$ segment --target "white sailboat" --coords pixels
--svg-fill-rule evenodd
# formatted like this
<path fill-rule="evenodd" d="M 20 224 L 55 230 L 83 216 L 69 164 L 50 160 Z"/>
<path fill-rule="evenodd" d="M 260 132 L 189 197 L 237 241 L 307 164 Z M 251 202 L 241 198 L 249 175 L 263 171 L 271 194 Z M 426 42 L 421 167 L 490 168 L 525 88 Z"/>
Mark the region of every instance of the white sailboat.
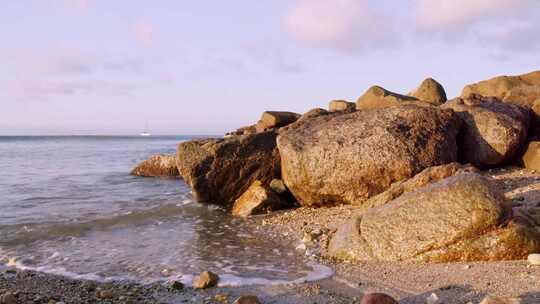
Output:
<path fill-rule="evenodd" d="M 152 135 L 148 132 L 148 123 L 147 121 L 145 125 L 145 129 L 141 134 L 140 132 L 140 136 L 144 137 L 148 137 Z"/>

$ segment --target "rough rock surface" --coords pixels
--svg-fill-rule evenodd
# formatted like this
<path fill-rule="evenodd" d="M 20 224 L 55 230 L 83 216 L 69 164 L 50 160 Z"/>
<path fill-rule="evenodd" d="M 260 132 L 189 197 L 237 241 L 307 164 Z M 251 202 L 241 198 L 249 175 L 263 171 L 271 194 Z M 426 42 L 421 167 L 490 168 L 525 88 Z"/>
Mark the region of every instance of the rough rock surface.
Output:
<path fill-rule="evenodd" d="M 492 167 L 513 160 L 516 155 L 526 142 L 528 132 L 530 116 L 530 111 L 523 107 L 517 105 L 500 102 L 497 98 L 488 98 L 477 95 L 472 95 L 467 99 L 457 98 L 447 102 L 440 107 L 454 110 L 465 122 L 465 126 L 458 139 L 460 161 L 466 163 L 471 163 L 479 168 Z"/>
<path fill-rule="evenodd" d="M 448 177 L 466 172 L 479 172 L 476 168 L 470 165 L 463 165 L 455 162 L 453 163 L 427 168 L 410 179 L 396 182 L 391 185 L 389 189 L 377 195 L 372 197 L 363 204 L 362 205 L 362 210 L 368 210 L 375 207 L 381 206 L 395 199 L 405 193 L 416 190 L 428 184 L 440 181 Z"/>
<path fill-rule="evenodd" d="M 246 217 L 252 215 L 261 214 L 285 208 L 289 205 L 283 198 L 262 183 L 258 179 L 235 201 L 232 211 L 233 216 Z"/>
<path fill-rule="evenodd" d="M 540 139 L 540 71 L 533 72 L 517 76 L 501 76 L 469 85 L 463 88 L 461 98 L 467 98 L 473 94 L 479 94 L 485 96 L 491 96 L 499 98 L 505 102 L 512 103 L 528 107 L 534 112 L 533 121 L 533 125 L 534 131 L 531 135 L 536 139 Z"/>
<path fill-rule="evenodd" d="M 176 164 L 176 160 L 175 155 L 155 155 L 139 164 L 132 170 L 131 174 L 134 175 L 148 177 L 173 177 L 180 176 Z"/>
<path fill-rule="evenodd" d="M 368 293 L 363 296 L 361 301 L 360 304 L 398 304 L 398 303 L 395 299 L 390 296 L 386 294 L 380 293 Z"/>
<path fill-rule="evenodd" d="M 540 231 L 534 224 L 519 217 L 514 217 L 512 209 L 499 190 L 500 186 L 493 181 L 474 173 L 463 173 L 403 195 L 397 199 L 355 218 L 339 228 L 331 240 L 328 251 L 331 256 L 341 259 L 375 261 L 410 261 L 435 262 L 524 259 L 528 254 L 540 250 Z"/>
<path fill-rule="evenodd" d="M 332 112 L 337 112 L 341 111 L 350 112 L 354 112 L 356 109 L 356 104 L 352 102 L 350 102 L 343 100 L 331 100 L 329 104 L 329 111 Z"/>
<path fill-rule="evenodd" d="M 447 96 L 443 86 L 432 78 L 426 78 L 416 90 L 408 94 L 410 96 L 429 103 L 437 105 L 440 105 L 447 101 Z"/>
<path fill-rule="evenodd" d="M 208 271 L 204 271 L 198 276 L 194 279 L 193 284 L 193 288 L 198 289 L 203 289 L 212 287 L 216 286 L 219 280 L 219 276 L 216 274 L 212 272 Z"/>
<path fill-rule="evenodd" d="M 231 206 L 238 197 L 243 194 L 256 179 L 266 184 L 274 178 L 280 178 L 280 160 L 278 151 L 276 147 L 276 132 L 266 132 L 257 134 L 231 137 L 224 139 L 210 139 L 189 141 L 179 144 L 177 150 L 177 166 L 181 176 L 192 189 L 195 197 L 199 202 L 210 203 L 227 206 Z"/>
<path fill-rule="evenodd" d="M 265 111 L 262 115 L 257 125 L 257 131 L 260 132 L 272 129 L 277 128 L 283 127 L 296 121 L 302 115 L 295 113 L 291 112 L 277 111 Z"/>
<path fill-rule="evenodd" d="M 326 115 L 298 122 L 282 129 L 277 141 L 281 157 L 282 179 L 302 206 L 320 206 L 359 203 L 385 190 L 394 182 L 411 177 L 428 167 L 449 163 L 457 160 L 456 136 L 462 122 L 453 111 L 443 110 L 433 107 L 423 107 L 412 105 L 405 105 L 369 111 L 338 115 Z"/>
<path fill-rule="evenodd" d="M 533 170 L 540 170 L 540 142 L 538 141 L 532 141 L 528 143 L 526 150 L 526 151 L 522 157 L 522 161 L 525 168 Z"/>
<path fill-rule="evenodd" d="M 372 86 L 357 100 L 356 105 L 356 110 L 368 110 L 388 107 L 393 106 L 400 105 L 404 103 L 411 103 L 420 102 L 417 98 L 409 96 L 403 95 L 389 91 L 379 86 Z"/>

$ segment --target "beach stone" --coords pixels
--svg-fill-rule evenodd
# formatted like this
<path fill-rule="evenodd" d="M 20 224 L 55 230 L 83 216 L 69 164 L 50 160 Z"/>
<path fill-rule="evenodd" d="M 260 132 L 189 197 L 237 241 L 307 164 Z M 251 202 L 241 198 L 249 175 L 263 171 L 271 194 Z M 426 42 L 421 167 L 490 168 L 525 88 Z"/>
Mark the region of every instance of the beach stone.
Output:
<path fill-rule="evenodd" d="M 514 215 L 510 204 L 499 189 L 501 188 L 496 181 L 475 173 L 462 173 L 404 194 L 396 199 L 362 214 L 353 216 L 351 220 L 338 229 L 330 241 L 328 251 L 330 256 L 343 260 L 360 261 L 394 261 L 429 262 L 476 261 L 517 260 L 526 258 L 528 254 L 540 251 L 540 233 L 532 223 Z"/>
<path fill-rule="evenodd" d="M 448 164 L 430 167 L 425 169 L 410 179 L 399 181 L 394 183 L 385 191 L 372 197 L 362 204 L 362 209 L 365 210 L 383 205 L 395 199 L 405 193 L 416 190 L 428 184 L 440 181 L 448 177 L 467 172 L 478 172 L 478 169 L 471 165 L 463 165 L 456 162 Z"/>
<path fill-rule="evenodd" d="M 403 95 L 389 91 L 379 86 L 372 86 L 360 97 L 358 99 L 356 103 L 356 110 L 369 110 L 382 108 L 404 104 L 414 102 L 420 101 L 414 97 Z"/>
<path fill-rule="evenodd" d="M 334 205 L 360 203 L 372 196 L 384 191 L 394 182 L 409 178 L 429 167 L 457 161 L 456 137 L 462 122 L 453 111 L 413 105 L 403 105 L 394 107 L 336 115 L 325 115 L 298 122 L 282 129 L 277 139 L 281 160 L 282 178 L 288 188 L 302 206 L 330 206 Z"/>
<path fill-rule="evenodd" d="M 360 304 L 398 304 L 398 302 L 392 297 L 386 294 L 382 293 L 368 293 L 363 296 L 361 301 Z"/>
<path fill-rule="evenodd" d="M 176 159 L 175 155 L 155 155 L 150 158 L 142 162 L 133 169 L 131 173 L 133 175 L 147 177 L 173 177 L 180 176 L 176 164 Z"/>
<path fill-rule="evenodd" d="M 112 299 L 114 296 L 112 291 L 108 290 L 100 290 L 102 291 L 98 291 L 97 296 L 98 298 L 103 299 Z"/>
<path fill-rule="evenodd" d="M 257 297 L 253 295 L 245 295 L 241 296 L 234 301 L 233 304 L 261 304 L 261 303 Z"/>
<path fill-rule="evenodd" d="M 251 215 L 262 214 L 282 209 L 291 205 L 279 195 L 273 191 L 268 186 L 264 186 L 262 182 L 256 179 L 252 184 L 235 202 L 232 209 L 232 213 L 234 216 L 247 217 Z"/>
<path fill-rule="evenodd" d="M 524 154 L 522 157 L 522 162 L 525 168 L 532 170 L 540 170 L 540 141 L 532 141 L 530 142 L 529 142 Z"/>
<path fill-rule="evenodd" d="M 354 112 L 356 109 L 356 104 L 352 102 L 350 102 L 343 100 L 333 100 L 329 102 L 329 111 L 332 112 L 339 112 L 343 111 L 348 112 Z"/>
<path fill-rule="evenodd" d="M 540 266 L 540 253 L 533 253 L 535 254 L 530 254 L 527 259 L 530 265 Z"/>
<path fill-rule="evenodd" d="M 540 71 L 533 72 L 516 76 L 500 76 L 465 86 L 462 91 L 461 98 L 467 98 L 473 94 L 479 94 L 485 96 L 492 96 L 501 99 L 503 102 L 516 104 L 530 108 L 533 112 L 532 129 L 531 136 L 536 140 L 540 140 Z"/>
<path fill-rule="evenodd" d="M 458 98 L 447 102 L 440 107 L 454 110 L 465 123 L 463 130 L 458 139 L 460 161 L 464 163 L 470 163 L 480 168 L 484 168 L 493 167 L 513 160 L 526 142 L 529 127 L 530 111 L 523 107 L 516 105 L 501 102 L 499 99 L 483 97 L 479 95 L 472 95 L 467 99 Z"/>
<path fill-rule="evenodd" d="M 6 292 L 0 296 L 0 304 L 15 304 L 17 303 L 17 299 L 14 294 L 10 292 Z"/>
<path fill-rule="evenodd" d="M 178 281 L 172 281 L 171 285 L 170 286 L 171 289 L 179 291 L 184 289 L 184 284 L 182 282 Z"/>
<path fill-rule="evenodd" d="M 177 167 L 185 182 L 192 188 L 195 199 L 203 203 L 210 203 L 230 207 L 234 204 L 235 200 L 243 194 L 256 179 L 267 185 L 273 178 L 280 178 L 280 160 L 279 153 L 276 147 L 276 133 L 272 131 L 256 134 L 230 137 L 225 139 L 214 139 L 196 140 L 180 143 L 177 149 Z"/>
<path fill-rule="evenodd" d="M 260 132 L 272 129 L 277 128 L 283 127 L 294 122 L 299 119 L 301 115 L 297 113 L 281 111 L 264 111 L 257 125 L 257 131 Z"/>
<path fill-rule="evenodd" d="M 193 284 L 193 288 L 198 289 L 204 289 L 216 286 L 219 280 L 219 276 L 216 274 L 212 272 L 208 271 L 204 271 L 198 276 L 194 279 Z"/>
<path fill-rule="evenodd" d="M 501 297 L 496 297 L 488 296 L 481 301 L 480 304 L 522 304 L 521 299 L 517 298 Z"/>
<path fill-rule="evenodd" d="M 440 105 L 447 101 L 447 96 L 444 87 L 438 82 L 432 78 L 426 78 L 417 89 L 407 95 L 414 97 L 420 100 L 436 105 Z"/>
<path fill-rule="evenodd" d="M 288 190 L 283 180 L 279 179 L 273 179 L 270 183 L 270 189 L 276 193 L 282 195 L 288 193 Z"/>

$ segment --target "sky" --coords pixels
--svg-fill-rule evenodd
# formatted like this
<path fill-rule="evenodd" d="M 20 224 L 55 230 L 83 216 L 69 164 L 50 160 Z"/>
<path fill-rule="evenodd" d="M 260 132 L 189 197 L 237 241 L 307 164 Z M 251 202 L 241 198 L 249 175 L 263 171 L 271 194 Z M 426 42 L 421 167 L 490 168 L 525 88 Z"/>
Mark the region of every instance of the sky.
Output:
<path fill-rule="evenodd" d="M 540 69 L 540 0 L 239 0 L 167 0 L 153 1 L 131 0 L 19 0 L 0 3 L 0 135 L 83 134 L 138 134 L 147 127 L 152 134 L 219 134 L 256 122 L 264 110 L 284 110 L 302 113 L 316 107 L 326 108 L 329 101 L 335 99 L 355 100 L 372 85 L 380 85 L 392 91 L 405 94 L 418 86 L 423 79 L 431 76 L 442 83 L 450 97 L 458 96 L 464 85 L 500 75 L 520 74 Z"/>

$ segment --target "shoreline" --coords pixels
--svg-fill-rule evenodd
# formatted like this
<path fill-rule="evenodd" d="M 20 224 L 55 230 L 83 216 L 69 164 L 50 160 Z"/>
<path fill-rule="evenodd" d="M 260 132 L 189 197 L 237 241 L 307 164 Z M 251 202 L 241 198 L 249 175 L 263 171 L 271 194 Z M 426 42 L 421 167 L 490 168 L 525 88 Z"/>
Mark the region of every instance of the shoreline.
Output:
<path fill-rule="evenodd" d="M 478 303 L 487 295 L 506 297 L 521 297 L 523 304 L 540 303 L 540 267 L 528 265 L 527 261 L 432 263 L 417 264 L 409 263 L 386 263 L 364 262 L 356 263 L 338 262 L 324 257 L 328 239 L 339 225 L 351 217 L 357 207 L 349 205 L 325 208 L 297 208 L 251 217 L 257 234 L 270 240 L 281 246 L 294 246 L 299 254 L 333 269 L 334 273 L 331 277 L 311 282 L 276 285 L 248 285 L 232 287 L 217 287 L 198 291 L 186 286 L 182 291 L 170 290 L 164 282 L 145 285 L 126 281 L 101 282 L 73 279 L 61 276 L 26 270 L 0 269 L 0 295 L 7 292 L 16 293 L 19 303 L 56 303 L 51 301 L 70 303 L 157 303 L 231 303 L 238 297 L 244 295 L 255 295 L 264 303 L 358 303 L 364 293 L 381 292 L 389 294 L 403 304 L 426 303 L 426 298 L 435 294 L 442 302 L 447 304 Z M 510 167 L 494 170 L 489 170 L 481 173 L 502 181 L 505 186 L 505 196 L 515 204 L 524 205 L 540 203 L 540 174 L 519 168 Z M 99 297 L 103 290 L 112 298 Z"/>

